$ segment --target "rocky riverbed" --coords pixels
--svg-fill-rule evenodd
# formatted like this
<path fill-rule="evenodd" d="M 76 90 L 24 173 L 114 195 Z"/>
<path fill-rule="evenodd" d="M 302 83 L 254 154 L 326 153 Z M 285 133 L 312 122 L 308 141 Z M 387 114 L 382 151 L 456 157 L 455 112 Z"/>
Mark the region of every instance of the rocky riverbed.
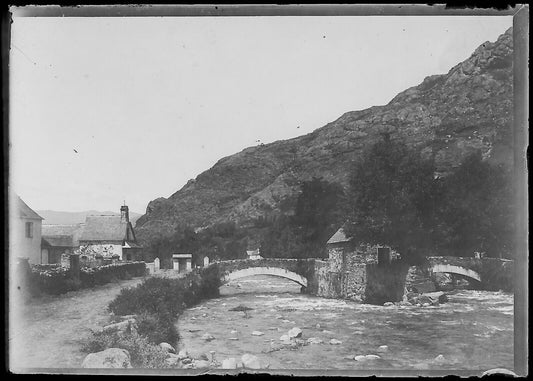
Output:
<path fill-rule="evenodd" d="M 299 294 L 299 286 L 283 279 L 271 277 L 252 277 L 221 288 L 221 297 L 206 301 L 184 313 L 177 323 L 181 337 L 180 346 L 175 350 L 187 358 L 187 368 L 201 367 L 232 368 L 243 366 L 253 369 L 400 369 L 485 370 L 495 368 L 513 369 L 513 296 L 507 293 L 464 290 L 449 293 L 445 303 L 432 303 L 423 300 L 415 305 L 405 303 L 376 306 Z"/>

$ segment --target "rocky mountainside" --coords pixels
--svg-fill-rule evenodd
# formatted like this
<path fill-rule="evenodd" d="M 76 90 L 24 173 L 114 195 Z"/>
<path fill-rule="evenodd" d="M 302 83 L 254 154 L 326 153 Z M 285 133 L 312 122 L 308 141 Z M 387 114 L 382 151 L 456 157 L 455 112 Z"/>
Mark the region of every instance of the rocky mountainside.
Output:
<path fill-rule="evenodd" d="M 161 197 L 150 202 L 144 215 L 137 222 L 138 237 L 147 241 L 156 234 L 170 234 L 176 225 L 182 223 L 198 228 L 209 226 L 214 223 L 231 220 L 244 227 L 249 226 L 259 217 L 279 213 L 290 213 L 302 182 L 315 176 L 347 186 L 352 163 L 358 160 L 364 148 L 374 144 L 386 131 L 393 138 L 401 139 L 411 146 L 416 146 L 426 155 L 434 155 L 439 173 L 444 174 L 460 163 L 465 156 L 475 150 L 481 150 L 486 160 L 507 165 L 512 164 L 513 60 L 512 29 L 508 29 L 495 43 L 485 42 L 468 59 L 452 68 L 447 74 L 427 77 L 422 83 L 399 94 L 386 105 L 346 113 L 333 122 L 306 135 L 292 139 L 249 148 L 220 160 L 210 169 L 201 174 L 167 199 Z"/>

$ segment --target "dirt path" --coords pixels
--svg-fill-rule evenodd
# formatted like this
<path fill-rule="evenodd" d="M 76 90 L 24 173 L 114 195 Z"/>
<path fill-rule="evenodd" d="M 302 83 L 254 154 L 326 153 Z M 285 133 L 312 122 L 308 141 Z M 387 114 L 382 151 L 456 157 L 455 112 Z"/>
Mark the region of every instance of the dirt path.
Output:
<path fill-rule="evenodd" d="M 15 311 L 11 311 L 10 322 L 10 368 L 16 372 L 16 368 L 79 368 L 85 356 L 81 351 L 81 341 L 91 333 L 89 329 L 108 324 L 110 315 L 107 309 L 108 303 L 117 295 L 122 288 L 133 286 L 141 282 L 143 278 L 136 278 L 87 289 L 71 292 L 57 296 L 47 296 L 37 299 Z"/>

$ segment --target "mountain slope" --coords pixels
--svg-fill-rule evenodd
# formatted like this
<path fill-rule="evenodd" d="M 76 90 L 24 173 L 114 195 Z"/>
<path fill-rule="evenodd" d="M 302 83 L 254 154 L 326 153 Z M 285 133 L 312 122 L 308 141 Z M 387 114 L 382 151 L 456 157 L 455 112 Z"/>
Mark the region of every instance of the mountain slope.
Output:
<path fill-rule="evenodd" d="M 408 89 L 397 95 L 386 105 L 346 113 L 335 121 L 306 135 L 292 139 L 249 148 L 220 160 L 210 169 L 201 174 L 167 199 L 159 198 L 150 202 L 144 215 L 137 222 L 138 236 L 147 241 L 155 236 L 172 234 L 175 226 L 181 223 L 203 228 L 216 222 L 231 220 L 244 227 L 252 225 L 255 218 L 282 212 L 290 212 L 299 191 L 299 183 L 315 176 L 346 186 L 353 163 L 358 160 L 364 148 L 370 146 L 386 132 L 393 138 L 401 139 L 410 145 L 420 148 L 425 155 L 434 155 L 439 172 L 445 174 L 471 152 L 480 149 L 487 160 L 511 166 L 512 154 L 512 58 L 512 29 L 508 29 L 495 43 L 485 42 L 468 59 L 452 68 L 447 74 L 427 77 L 420 85 Z"/>

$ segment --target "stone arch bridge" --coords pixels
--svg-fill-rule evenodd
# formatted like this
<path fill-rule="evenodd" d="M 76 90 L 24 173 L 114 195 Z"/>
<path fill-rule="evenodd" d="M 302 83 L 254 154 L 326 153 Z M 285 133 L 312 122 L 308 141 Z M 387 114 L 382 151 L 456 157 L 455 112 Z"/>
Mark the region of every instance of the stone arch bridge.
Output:
<path fill-rule="evenodd" d="M 475 281 L 484 289 L 501 289 L 502 283 L 510 282 L 513 276 L 514 262 L 510 260 L 495 258 L 454 257 L 427 257 L 427 268 L 433 273 L 442 273 L 455 274 Z"/>
<path fill-rule="evenodd" d="M 302 290 L 306 290 L 316 283 L 315 276 L 315 259 L 292 259 L 270 258 L 263 258 L 261 259 L 254 259 L 234 260 L 215 262 L 209 265 L 210 268 L 216 268 L 220 277 L 220 284 L 223 285 L 238 279 L 255 275 L 270 275 L 288 279 L 302 285 Z"/>

